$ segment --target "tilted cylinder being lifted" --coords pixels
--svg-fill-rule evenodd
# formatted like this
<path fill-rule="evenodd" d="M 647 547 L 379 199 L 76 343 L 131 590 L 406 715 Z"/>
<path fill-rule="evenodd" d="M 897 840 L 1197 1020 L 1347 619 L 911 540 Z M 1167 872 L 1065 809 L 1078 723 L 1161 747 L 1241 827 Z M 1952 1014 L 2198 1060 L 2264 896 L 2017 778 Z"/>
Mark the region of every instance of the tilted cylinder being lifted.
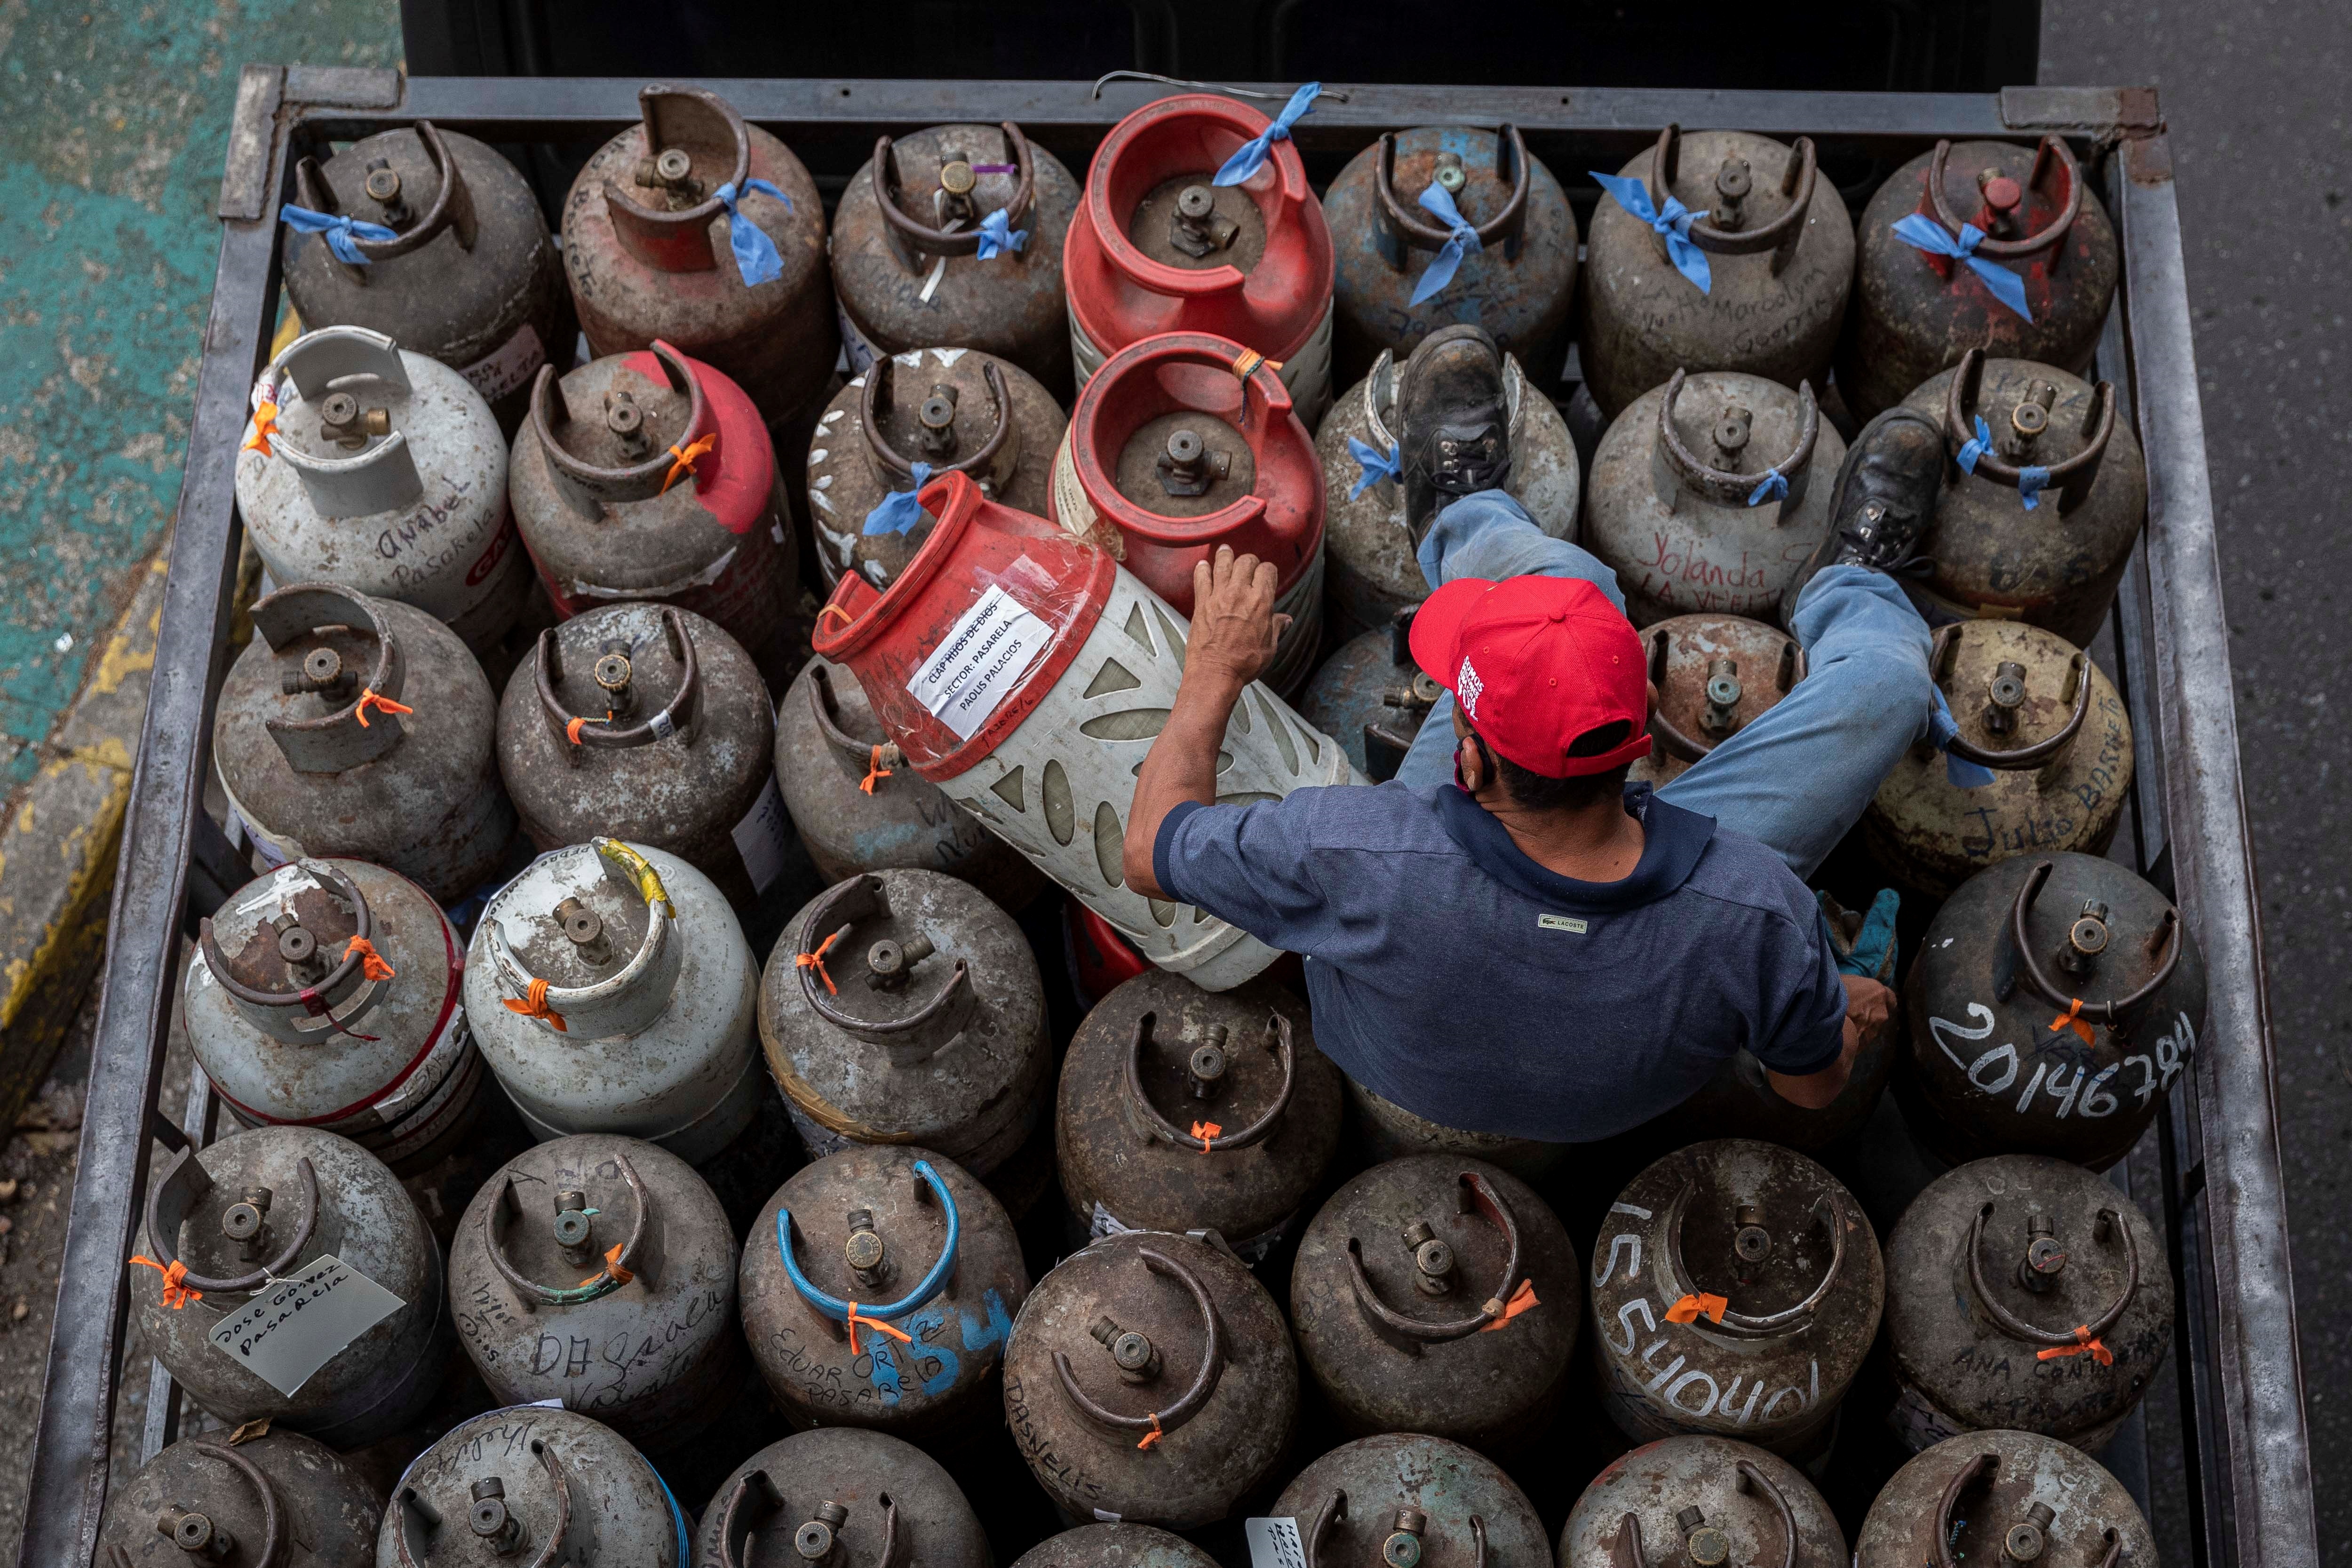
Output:
<path fill-rule="evenodd" d="M 408 1467 L 384 1509 L 374 1555 L 374 1568 L 437 1568 L 451 1562 L 471 1568 L 562 1562 L 626 1564 L 633 1568 L 693 1568 L 689 1533 L 682 1511 L 652 1466 L 614 1429 L 585 1415 L 551 1406 L 523 1405 L 479 1415 L 452 1428 Z"/>
<path fill-rule="evenodd" d="M 1779 1456 L 1744 1442 L 1711 1436 L 1684 1435 L 1648 1443 L 1612 1463 L 1588 1486 L 1570 1511 L 1559 1542 L 1559 1568 L 1644 1568 L 1652 1563 L 1775 1564 L 1779 1568 L 1847 1568 L 1845 1537 L 1826 1501 L 1801 1470 Z"/>
<path fill-rule="evenodd" d="M 173 1444 L 109 1491 L 99 1540 L 108 1568 L 191 1568 L 191 1564 L 230 1561 L 284 1568 L 364 1568 L 373 1562 L 383 1503 L 374 1482 L 327 1447 L 298 1433 L 280 1427 L 236 1442 L 227 1432 L 209 1433 Z"/>
<path fill-rule="evenodd" d="M 887 1434 L 851 1428 L 799 1432 L 760 1449 L 728 1477 L 702 1511 L 694 1562 L 698 1568 L 740 1568 L 797 1561 L 825 1568 L 944 1568 L 992 1562 L 987 1539 L 971 1507 L 947 1470 L 919 1447 Z"/>

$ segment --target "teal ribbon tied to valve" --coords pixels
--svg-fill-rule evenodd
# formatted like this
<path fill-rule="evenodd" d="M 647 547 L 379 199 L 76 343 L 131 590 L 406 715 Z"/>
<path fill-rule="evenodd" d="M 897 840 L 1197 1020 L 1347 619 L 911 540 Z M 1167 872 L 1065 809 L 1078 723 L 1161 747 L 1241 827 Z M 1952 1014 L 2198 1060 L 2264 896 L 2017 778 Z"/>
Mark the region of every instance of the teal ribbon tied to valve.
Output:
<path fill-rule="evenodd" d="M 1321 83 L 1309 81 L 1297 89 L 1265 131 L 1240 146 L 1217 171 L 1211 183 L 1218 187 L 1241 184 L 1255 175 L 1265 163 L 1274 142 L 1290 138 L 1292 127 L 1311 110 L 1315 100 L 1322 92 Z"/>
<path fill-rule="evenodd" d="M 935 471 L 926 463 L 917 461 L 911 464 L 913 485 L 908 490 L 890 492 L 867 514 L 861 532 L 867 536 L 908 533 L 922 520 L 924 513 L 919 494 Z"/>
<path fill-rule="evenodd" d="M 1955 461 L 1963 472 L 1974 475 L 1978 461 L 1991 447 L 1991 431 L 1983 416 L 1979 415 L 1974 417 L 1974 437 L 1963 444 L 1955 457 Z M 2018 488 L 2023 510 L 2038 510 L 2040 494 L 2047 486 L 2051 477 L 2049 468 L 2042 466 L 2025 466 L 2019 468 Z"/>
<path fill-rule="evenodd" d="M 1676 198 L 1668 194 L 1663 212 L 1654 205 L 1646 184 L 1641 179 L 1588 171 L 1590 174 L 1628 213 L 1649 226 L 1664 239 L 1671 265 L 1704 294 L 1711 294 L 1711 268 L 1706 256 L 1689 237 L 1690 227 L 1712 209 L 1691 212 Z"/>
<path fill-rule="evenodd" d="M 1973 225 L 1963 223 L 1957 241 L 1936 220 L 1922 213 L 1912 213 L 1890 227 L 1905 242 L 1924 252 L 1965 263 L 2004 307 L 2029 321 L 2032 320 L 2027 300 L 2024 278 L 2014 271 L 1973 253 L 1988 236 Z"/>
<path fill-rule="evenodd" d="M 344 264 L 365 267 L 372 264 L 370 258 L 356 248 L 354 238 L 378 244 L 399 238 L 397 232 L 386 226 L 358 220 L 345 215 L 329 214 L 289 204 L 280 206 L 280 217 L 287 225 L 299 232 L 322 234 L 331 254 Z"/>
<path fill-rule="evenodd" d="M 782 272 L 782 257 L 772 238 L 740 211 L 740 197 L 754 192 L 781 202 L 788 212 L 793 209 L 790 197 L 772 182 L 753 177 L 745 181 L 740 192 L 732 181 L 721 184 L 714 195 L 729 213 L 730 247 L 743 282 L 751 288 L 776 279 Z"/>
<path fill-rule="evenodd" d="M 1416 285 L 1409 302 L 1415 307 L 1440 292 L 1451 282 L 1466 254 L 1483 250 L 1476 230 L 1460 213 L 1452 195 L 1434 182 L 1421 193 L 1417 204 L 1447 226 L 1450 235 Z"/>
<path fill-rule="evenodd" d="M 1349 500 L 1360 498 L 1367 489 L 1384 479 L 1402 481 L 1401 454 L 1398 447 L 1392 446 L 1384 451 L 1359 438 L 1350 437 L 1347 443 L 1349 454 L 1359 463 L 1361 471 L 1349 492 Z"/>

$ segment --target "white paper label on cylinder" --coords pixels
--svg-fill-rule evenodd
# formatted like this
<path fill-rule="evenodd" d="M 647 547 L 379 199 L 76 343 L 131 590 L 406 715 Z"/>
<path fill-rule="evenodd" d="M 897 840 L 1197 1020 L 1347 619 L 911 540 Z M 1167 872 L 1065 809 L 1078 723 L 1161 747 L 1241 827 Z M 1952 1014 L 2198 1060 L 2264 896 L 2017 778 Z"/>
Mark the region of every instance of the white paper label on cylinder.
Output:
<path fill-rule="evenodd" d="M 732 828 L 732 836 L 757 894 L 764 894 L 782 872 L 785 858 L 785 836 L 792 828 L 773 773 L 749 814 Z"/>
<path fill-rule="evenodd" d="M 1046 624 L 998 586 L 992 586 L 970 608 L 906 687 L 911 696 L 961 739 L 970 740 L 1017 687 L 1021 678 L 1051 644 L 1054 635 Z"/>
<path fill-rule="evenodd" d="M 547 360 L 544 344 L 533 326 L 527 322 L 489 355 L 460 370 L 460 374 L 487 402 L 493 402 L 527 384 Z"/>
<path fill-rule="evenodd" d="M 223 1319 L 207 1336 L 215 1347 L 289 1398 L 311 1375 L 359 1336 L 405 1305 L 404 1300 L 332 1255 L 321 1257 L 289 1279 L 271 1281 L 245 1306 Z"/>

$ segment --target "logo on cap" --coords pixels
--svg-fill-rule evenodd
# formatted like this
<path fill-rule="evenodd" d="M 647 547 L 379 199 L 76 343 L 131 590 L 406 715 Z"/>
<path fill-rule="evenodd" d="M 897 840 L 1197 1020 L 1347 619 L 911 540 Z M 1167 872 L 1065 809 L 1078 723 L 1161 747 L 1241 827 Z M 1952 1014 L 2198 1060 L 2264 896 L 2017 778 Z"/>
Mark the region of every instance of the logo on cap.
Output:
<path fill-rule="evenodd" d="M 1462 662 L 1456 683 L 1455 695 L 1467 716 L 1475 722 L 1477 716 L 1477 701 L 1484 686 L 1466 656 Z"/>

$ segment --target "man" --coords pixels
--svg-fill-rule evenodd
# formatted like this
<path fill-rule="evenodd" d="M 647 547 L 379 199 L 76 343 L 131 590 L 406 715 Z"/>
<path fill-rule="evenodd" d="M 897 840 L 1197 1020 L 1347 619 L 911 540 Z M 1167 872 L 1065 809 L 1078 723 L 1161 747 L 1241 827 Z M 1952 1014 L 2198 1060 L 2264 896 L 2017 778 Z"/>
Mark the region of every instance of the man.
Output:
<path fill-rule="evenodd" d="M 1807 1109 L 1832 1102 L 1864 1034 L 1885 1026 L 1892 994 L 1872 980 L 1839 973 L 1815 900 L 1802 882 L 1858 816 L 1895 760 L 1930 728 L 1929 632 L 1887 573 L 1913 557 L 1940 478 L 1941 433 L 1920 415 L 1892 409 L 1864 428 L 1835 479 L 1830 535 L 1791 587 L 1789 624 L 1809 656 L 1809 675 L 1786 698 L 1659 792 L 1625 783 L 1627 768 L 1649 750 L 1646 660 L 1610 570 L 1580 548 L 1544 535 L 1501 487 L 1509 465 L 1501 355 L 1484 331 L 1461 325 L 1432 334 L 1406 363 L 1397 387 L 1407 521 L 1433 590 L 1411 628 L 1413 658 L 1449 695 L 1433 709 L 1394 782 L 1374 788 L 1310 789 L 1250 806 L 1215 805 L 1215 759 L 1232 707 L 1274 650 L 1276 568 L 1223 550 L 1195 569 L 1195 612 L 1180 696 L 1141 769 L 1123 847 L 1126 879 L 1144 895 L 1188 902 L 1305 958 L 1318 1044 L 1354 1079 L 1423 1118 L 1478 1131 L 1567 1142 L 1606 1138 L 1674 1108 L 1743 1047 L 1763 1062 L 1775 1092 Z"/>

